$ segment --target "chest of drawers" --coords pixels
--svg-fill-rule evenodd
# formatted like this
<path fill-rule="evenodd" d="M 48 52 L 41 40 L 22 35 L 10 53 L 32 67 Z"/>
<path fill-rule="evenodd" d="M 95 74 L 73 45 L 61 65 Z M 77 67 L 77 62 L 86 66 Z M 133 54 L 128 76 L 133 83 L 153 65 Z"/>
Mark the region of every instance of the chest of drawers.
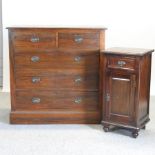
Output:
<path fill-rule="evenodd" d="M 104 43 L 105 29 L 83 28 L 85 29 L 71 28 L 26 28 L 10 27 L 9 30 L 10 65 L 11 93 L 11 105 L 10 122 L 13 124 L 29 124 L 33 123 L 37 124 L 42 123 L 101 123 L 101 104 L 99 96 L 99 78 L 100 74 L 99 70 L 100 58 L 100 51 L 104 49 Z"/>

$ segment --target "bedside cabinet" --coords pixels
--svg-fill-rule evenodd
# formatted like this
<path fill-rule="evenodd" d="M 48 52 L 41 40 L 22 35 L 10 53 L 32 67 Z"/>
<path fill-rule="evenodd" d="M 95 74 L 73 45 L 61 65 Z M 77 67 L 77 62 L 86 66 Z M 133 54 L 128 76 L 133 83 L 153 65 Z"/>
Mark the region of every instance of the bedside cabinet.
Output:
<path fill-rule="evenodd" d="M 101 95 L 103 107 L 102 122 L 105 132 L 109 131 L 110 126 L 122 127 L 132 130 L 132 137 L 136 138 L 140 129 L 144 129 L 146 124 L 149 120 L 149 107 L 150 87 L 151 65 L 151 55 L 153 50 L 129 48 L 111 48 L 101 53 L 101 75 L 102 73 L 101 79 L 102 79 L 100 84 L 101 88 Z"/>

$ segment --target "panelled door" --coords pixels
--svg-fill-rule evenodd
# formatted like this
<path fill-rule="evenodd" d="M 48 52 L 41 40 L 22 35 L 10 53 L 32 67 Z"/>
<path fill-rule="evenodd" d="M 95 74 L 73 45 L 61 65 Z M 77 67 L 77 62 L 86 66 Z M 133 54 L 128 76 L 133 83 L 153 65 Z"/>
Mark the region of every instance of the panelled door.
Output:
<path fill-rule="evenodd" d="M 111 122 L 115 121 L 114 122 L 126 124 L 130 124 L 133 122 L 135 110 L 134 103 L 135 101 L 136 77 L 134 74 L 120 73 L 113 71 L 112 72 L 111 70 L 106 73 L 107 74 L 106 79 L 106 90 L 105 97 L 106 109 L 107 113 L 106 114 L 106 120 Z"/>

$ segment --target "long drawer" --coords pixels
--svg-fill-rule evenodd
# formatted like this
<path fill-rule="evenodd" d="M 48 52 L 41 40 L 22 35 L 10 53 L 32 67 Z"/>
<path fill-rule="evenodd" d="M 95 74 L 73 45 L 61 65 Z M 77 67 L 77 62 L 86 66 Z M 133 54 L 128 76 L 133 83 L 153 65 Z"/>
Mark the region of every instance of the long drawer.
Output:
<path fill-rule="evenodd" d="M 16 68 L 25 68 L 51 68 L 51 69 L 55 68 L 59 69 L 70 68 L 78 69 L 76 68 L 94 69 L 92 68 L 98 69 L 99 63 L 99 52 L 80 52 L 74 51 L 76 52 L 66 51 L 58 51 L 60 52 L 54 51 L 56 52 L 46 53 L 45 52 L 39 53 L 35 53 L 37 52 L 26 54 L 18 54 L 14 56 L 14 59 Z"/>
<path fill-rule="evenodd" d="M 52 76 L 43 76 L 37 75 L 39 76 L 21 77 L 17 77 L 16 80 L 16 88 L 19 89 L 49 89 L 53 90 L 57 89 L 62 90 L 75 90 L 90 91 L 94 91 L 98 90 L 99 82 L 98 83 L 98 78 L 99 78 L 97 74 L 89 74 L 84 76 L 79 74 L 75 74 L 69 73 L 71 74 L 56 74 Z"/>
<path fill-rule="evenodd" d="M 85 110 L 86 111 L 96 110 L 99 108 L 98 93 L 99 92 L 83 92 L 67 91 L 69 92 L 61 91 L 38 91 L 34 90 L 36 91 L 16 91 L 16 102 L 15 109 L 18 110 L 34 110 L 32 111 L 38 110 L 42 110 L 59 109 L 64 110 L 69 109 L 75 111 L 81 111 Z"/>
<path fill-rule="evenodd" d="M 18 68 L 14 70 L 15 72 L 14 71 L 15 75 L 15 78 L 27 76 L 54 76 L 56 75 L 69 76 L 67 75 L 72 76 L 78 76 L 76 75 L 87 76 L 94 75 L 98 76 L 99 72 L 98 73 L 98 69 L 93 68 L 89 69 L 91 68 L 83 68 L 85 67 L 78 69 L 71 68 L 73 69 L 62 69 L 52 68 L 54 69 L 48 68 L 44 69 L 36 68 L 35 69 L 29 68 Z"/>

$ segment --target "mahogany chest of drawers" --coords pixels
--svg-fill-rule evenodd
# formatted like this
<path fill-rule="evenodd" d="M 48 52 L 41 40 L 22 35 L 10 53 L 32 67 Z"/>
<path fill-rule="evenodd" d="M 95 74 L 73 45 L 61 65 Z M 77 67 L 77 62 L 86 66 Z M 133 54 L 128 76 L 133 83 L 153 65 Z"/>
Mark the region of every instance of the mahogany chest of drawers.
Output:
<path fill-rule="evenodd" d="M 101 123 L 101 112 L 102 110 L 99 95 L 99 81 L 100 71 L 99 73 L 100 65 L 100 51 L 104 49 L 104 42 L 105 29 L 81 28 L 26 28 L 10 27 L 9 30 L 10 65 L 11 93 L 11 105 L 10 122 L 14 124 L 48 123 Z"/>
<path fill-rule="evenodd" d="M 131 130 L 134 138 L 138 137 L 138 131 L 143 128 L 144 129 L 146 124 L 149 120 L 149 109 L 150 87 L 151 65 L 151 58 L 153 50 L 144 49 L 130 48 L 111 48 L 106 50 L 101 54 L 102 60 L 101 64 L 102 68 L 102 81 L 101 79 L 102 85 L 102 94 L 103 114 L 102 121 L 105 131 L 109 130 L 110 126 L 123 127 Z"/>

